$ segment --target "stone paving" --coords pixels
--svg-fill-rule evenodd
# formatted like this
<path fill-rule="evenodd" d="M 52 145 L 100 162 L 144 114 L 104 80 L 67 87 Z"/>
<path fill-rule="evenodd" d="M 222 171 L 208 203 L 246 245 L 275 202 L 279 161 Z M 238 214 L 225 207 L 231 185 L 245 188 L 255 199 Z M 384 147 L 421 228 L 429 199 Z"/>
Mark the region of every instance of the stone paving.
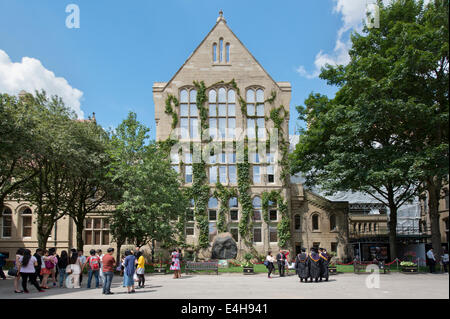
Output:
<path fill-rule="evenodd" d="M 135 294 L 126 294 L 126 288 L 122 287 L 122 277 L 115 276 L 111 290 L 116 294 L 104 296 L 101 288 L 86 289 L 87 276 L 83 277 L 82 289 L 51 288 L 43 293 L 38 293 L 35 288 L 29 285 L 30 294 L 15 294 L 11 276 L 6 280 L 0 280 L 0 299 L 25 299 L 29 298 L 52 299 L 319 299 L 362 299 L 449 299 L 449 274 L 404 274 L 400 273 L 380 274 L 379 288 L 367 288 L 366 284 L 369 274 L 362 274 L 344 273 L 331 276 L 329 282 L 309 283 L 299 283 L 298 277 L 293 275 L 281 278 L 276 275 L 270 280 L 265 274 L 244 275 L 240 274 L 223 273 L 218 275 L 212 274 L 183 274 L 181 279 L 172 279 L 172 275 L 146 275 L 146 287 L 142 289 L 137 289 Z"/>

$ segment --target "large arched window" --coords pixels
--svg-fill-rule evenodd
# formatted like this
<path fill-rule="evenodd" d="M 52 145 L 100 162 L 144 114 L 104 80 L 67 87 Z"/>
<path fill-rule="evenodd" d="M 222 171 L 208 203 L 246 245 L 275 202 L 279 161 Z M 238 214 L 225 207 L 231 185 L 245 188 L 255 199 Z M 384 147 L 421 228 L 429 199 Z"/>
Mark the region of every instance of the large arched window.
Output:
<path fill-rule="evenodd" d="M 12 211 L 11 209 L 7 207 L 3 207 L 2 216 L 2 237 L 5 238 L 10 238 L 12 234 Z"/>
<path fill-rule="evenodd" d="M 335 231 L 337 226 L 336 223 L 336 215 L 334 214 L 333 213 L 330 217 L 330 231 Z"/>
<path fill-rule="evenodd" d="M 312 230 L 314 231 L 318 231 L 319 229 L 319 216 L 318 214 L 314 214 L 312 217 Z"/>
<path fill-rule="evenodd" d="M 265 138 L 265 123 L 264 100 L 264 91 L 259 88 L 255 89 L 251 88 L 246 91 L 247 115 L 247 134 L 248 138 Z"/>
<path fill-rule="evenodd" d="M 197 139 L 199 136 L 199 130 L 198 111 L 196 103 L 197 91 L 194 89 L 182 89 L 180 92 L 180 138 L 184 140 L 191 139 Z"/>
<path fill-rule="evenodd" d="M 253 208 L 253 220 L 256 221 L 261 221 L 262 209 L 262 202 L 260 197 L 256 196 L 255 196 L 252 202 Z"/>
<path fill-rule="evenodd" d="M 28 207 L 21 209 L 22 227 L 22 237 L 28 238 L 32 236 L 32 212 L 30 208 Z"/>
<path fill-rule="evenodd" d="M 228 138 L 233 139 L 235 138 L 236 118 L 236 102 L 235 91 L 232 89 L 227 89 L 222 87 L 217 89 L 211 89 L 209 92 L 209 133 L 211 138 L 221 140 Z"/>

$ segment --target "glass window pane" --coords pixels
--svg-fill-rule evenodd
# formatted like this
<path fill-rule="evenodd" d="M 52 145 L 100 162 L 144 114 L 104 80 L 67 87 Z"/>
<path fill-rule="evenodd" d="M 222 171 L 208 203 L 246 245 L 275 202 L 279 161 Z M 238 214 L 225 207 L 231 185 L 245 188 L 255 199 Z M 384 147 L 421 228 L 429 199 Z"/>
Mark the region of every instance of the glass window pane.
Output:
<path fill-rule="evenodd" d="M 236 163 L 236 153 L 228 153 L 228 163 Z"/>
<path fill-rule="evenodd" d="M 209 107 L 209 116 L 211 117 L 215 117 L 217 116 L 216 105 L 217 104 L 210 104 Z"/>
<path fill-rule="evenodd" d="M 217 126 L 217 119 L 213 118 L 215 119 L 209 119 L 209 131 L 210 137 L 214 138 L 212 139 L 216 138 L 217 134 L 216 130 Z"/>
<path fill-rule="evenodd" d="M 92 245 L 92 231 L 85 231 L 85 244 L 88 245 Z"/>
<path fill-rule="evenodd" d="M 275 210 L 270 210 L 269 215 L 269 220 L 274 221 L 278 220 L 277 219 L 277 211 Z"/>
<path fill-rule="evenodd" d="M 218 202 L 217 198 L 213 197 L 210 197 L 208 203 L 208 208 L 217 208 L 218 206 Z"/>
<path fill-rule="evenodd" d="M 197 91 L 194 89 L 190 91 L 190 102 L 192 103 L 196 103 Z"/>
<path fill-rule="evenodd" d="M 253 241 L 256 242 L 260 242 L 262 241 L 262 237 L 261 228 L 254 228 L 253 235 Z"/>
<path fill-rule="evenodd" d="M 260 89 L 259 88 L 256 92 L 256 101 L 259 102 L 264 102 L 264 91 Z"/>
<path fill-rule="evenodd" d="M 181 138 L 184 139 L 188 139 L 189 137 L 189 120 L 185 118 L 182 118 L 180 121 L 180 128 Z"/>
<path fill-rule="evenodd" d="M 216 102 L 217 95 L 216 90 L 210 90 L 209 93 L 209 99 L 208 97 L 209 102 Z"/>
<path fill-rule="evenodd" d="M 184 156 L 184 163 L 187 164 L 191 164 L 192 162 L 192 154 L 190 153 L 185 153 Z"/>
<path fill-rule="evenodd" d="M 229 182 L 233 184 L 237 183 L 236 166 L 229 166 Z"/>
<path fill-rule="evenodd" d="M 219 157 L 219 160 L 221 164 L 226 164 L 226 153 L 224 152 L 222 152 Z"/>
<path fill-rule="evenodd" d="M 181 89 L 180 96 L 180 102 L 188 102 L 188 94 L 187 90 L 183 89 L 182 91 Z"/>
<path fill-rule="evenodd" d="M 216 62 L 217 60 L 217 45 L 215 42 L 213 45 L 213 61 Z"/>
<path fill-rule="evenodd" d="M 180 173 L 180 169 L 178 165 L 172 165 L 172 169 L 179 174 Z"/>
<path fill-rule="evenodd" d="M 234 139 L 235 137 L 235 128 L 236 122 L 234 118 L 229 118 L 228 121 L 228 138 L 230 138 Z"/>
<path fill-rule="evenodd" d="M 219 62 L 222 62 L 223 60 L 223 39 L 220 39 L 219 42 Z"/>
<path fill-rule="evenodd" d="M 196 104 L 190 104 L 190 116 L 198 117 L 196 116 L 198 116 L 198 110 Z"/>
<path fill-rule="evenodd" d="M 247 103 L 254 103 L 255 101 L 255 92 L 252 90 L 247 90 L 246 99 Z"/>
<path fill-rule="evenodd" d="M 235 104 L 228 104 L 228 115 L 229 117 L 233 117 L 237 116 L 235 114 Z"/>
<path fill-rule="evenodd" d="M 270 227 L 269 232 L 269 238 L 270 242 L 276 242 L 278 241 L 277 236 L 277 229 L 275 228 Z"/>
<path fill-rule="evenodd" d="M 220 183 L 227 183 L 227 181 L 226 166 L 220 166 L 219 169 L 219 175 Z"/>
<path fill-rule="evenodd" d="M 265 122 L 264 118 L 259 118 L 261 119 L 257 119 L 258 133 L 258 137 L 261 138 L 265 138 L 265 131 L 266 133 L 265 126 Z"/>
<path fill-rule="evenodd" d="M 212 185 L 213 184 L 217 183 L 217 167 L 214 166 L 209 168 L 209 181 Z"/>
<path fill-rule="evenodd" d="M 261 204 L 262 206 L 261 202 L 261 198 L 257 196 L 255 197 L 254 198 L 252 202 L 253 208 L 258 208 L 262 207 Z"/>
<path fill-rule="evenodd" d="M 216 212 L 215 210 L 209 210 L 209 220 L 211 221 L 215 221 L 217 219 Z"/>
<path fill-rule="evenodd" d="M 255 210 L 253 213 L 253 220 L 256 221 L 260 221 L 261 219 L 261 210 Z"/>
<path fill-rule="evenodd" d="M 225 88 L 219 88 L 218 93 L 218 101 L 224 103 L 226 102 L 226 92 Z"/>
<path fill-rule="evenodd" d="M 179 154 L 177 153 L 171 153 L 170 155 L 171 159 L 171 163 L 174 164 L 178 164 L 179 162 Z"/>
<path fill-rule="evenodd" d="M 230 45 L 228 42 L 226 45 L 226 62 L 229 62 L 230 60 Z"/>
<path fill-rule="evenodd" d="M 218 113 L 219 116 L 226 116 L 227 114 L 226 115 L 227 111 L 226 104 L 219 104 Z"/>
<path fill-rule="evenodd" d="M 102 245 L 108 245 L 110 244 L 109 237 L 109 231 L 103 231 L 102 234 Z"/>
<path fill-rule="evenodd" d="M 231 210 L 230 212 L 230 216 L 231 220 L 238 220 L 238 211 L 236 210 Z"/>
<path fill-rule="evenodd" d="M 237 243 L 239 239 L 238 235 L 239 236 L 238 228 L 234 228 L 230 229 L 230 231 L 234 240 L 235 240 Z"/>
<path fill-rule="evenodd" d="M 254 138 L 256 137 L 255 130 L 255 123 L 254 119 L 248 119 L 247 122 L 247 134 L 249 138 Z"/>
<path fill-rule="evenodd" d="M 180 116 L 185 117 L 189 116 L 188 115 L 188 104 L 180 104 Z"/>
<path fill-rule="evenodd" d="M 94 229 L 100 229 L 101 227 L 101 219 L 99 218 L 95 218 L 94 221 Z"/>
<path fill-rule="evenodd" d="M 263 117 L 264 115 L 264 104 L 257 104 L 256 115 L 256 116 Z"/>
<path fill-rule="evenodd" d="M 235 101 L 235 91 L 232 89 L 231 88 L 228 92 L 228 103 L 234 103 Z"/>
<path fill-rule="evenodd" d="M 221 138 L 225 138 L 226 136 L 226 123 L 227 119 L 225 118 L 219 118 L 219 137 Z"/>
<path fill-rule="evenodd" d="M 258 166 L 253 166 L 253 183 L 261 183 L 260 171 L 260 167 Z"/>
<path fill-rule="evenodd" d="M 85 228 L 91 229 L 92 227 L 92 220 L 91 218 L 87 218 L 86 220 L 86 224 Z"/>
<path fill-rule="evenodd" d="M 188 166 L 190 165 L 186 166 L 185 167 L 185 182 L 188 183 L 192 183 L 192 166 Z"/>
<path fill-rule="evenodd" d="M 198 138 L 198 119 L 192 119 L 191 117 L 190 122 L 191 122 L 190 129 L 190 137 L 193 138 Z"/>
<path fill-rule="evenodd" d="M 101 231 L 94 231 L 94 244 L 96 245 L 100 245 L 100 241 Z"/>
<path fill-rule="evenodd" d="M 247 104 L 247 115 L 250 116 L 255 116 L 255 105 L 253 104 Z"/>
<path fill-rule="evenodd" d="M 194 227 L 186 227 L 186 235 L 189 236 L 194 235 Z"/>
<path fill-rule="evenodd" d="M 238 201 L 236 197 L 233 197 L 229 199 L 229 207 L 232 208 L 237 208 L 238 206 Z"/>
<path fill-rule="evenodd" d="M 267 174 L 272 174 L 273 176 L 274 172 L 274 166 L 270 165 L 268 166 L 267 167 Z"/>

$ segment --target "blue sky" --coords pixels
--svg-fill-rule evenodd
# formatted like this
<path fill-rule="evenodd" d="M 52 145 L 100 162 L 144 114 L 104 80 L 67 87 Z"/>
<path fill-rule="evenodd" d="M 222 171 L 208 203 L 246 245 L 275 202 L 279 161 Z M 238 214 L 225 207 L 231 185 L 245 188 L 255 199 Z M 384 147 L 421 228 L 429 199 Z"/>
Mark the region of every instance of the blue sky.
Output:
<path fill-rule="evenodd" d="M 126 1 L 99 0 L 95 1 L 81 0 L 62 1 L 42 0 L 0 0 L 0 50 L 4 51 L 0 61 L 25 72 L 26 76 L 16 76 L 23 81 L 32 82 L 35 75 L 46 70 L 53 72 L 55 77 L 63 77 L 68 83 L 55 85 L 56 90 L 62 87 L 78 101 L 85 118 L 95 112 L 98 123 L 105 127 L 116 127 L 131 110 L 137 113 L 138 119 L 151 129 L 151 137 L 155 137 L 154 108 L 152 94 L 152 82 L 168 81 L 189 56 L 214 25 L 220 9 L 224 12 L 228 25 L 261 64 L 276 81 L 290 81 L 292 86 L 290 134 L 295 134 L 295 127 L 301 125 L 297 118 L 296 105 L 302 104 L 311 91 L 318 92 L 332 96 L 337 90 L 314 76 L 320 56 L 338 61 L 345 61 L 336 50 L 339 30 L 345 31 L 342 42 L 348 41 L 348 31 L 358 24 L 347 20 L 359 16 L 348 11 L 367 0 L 272 1 L 264 0 L 255 1 L 215 0 Z M 65 24 L 67 15 L 65 7 L 72 2 L 80 7 L 80 29 L 68 29 Z M 19 82 L 7 74 L 5 79 L 0 79 L 0 91 L 14 90 Z M 31 71 L 20 69 L 21 64 L 25 65 L 24 57 L 29 57 L 37 60 Z M 46 72 L 50 84 L 54 79 Z"/>

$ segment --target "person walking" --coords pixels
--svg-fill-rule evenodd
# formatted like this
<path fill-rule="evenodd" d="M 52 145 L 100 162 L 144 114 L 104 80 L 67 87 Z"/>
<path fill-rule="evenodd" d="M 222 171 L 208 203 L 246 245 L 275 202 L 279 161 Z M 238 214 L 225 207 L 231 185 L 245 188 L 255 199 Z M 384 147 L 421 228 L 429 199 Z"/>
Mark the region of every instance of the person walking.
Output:
<path fill-rule="evenodd" d="M 89 265 L 88 277 L 87 288 L 91 287 L 92 276 L 94 276 L 96 281 L 96 288 L 99 288 L 99 278 L 100 262 L 100 258 L 96 255 L 96 251 L 93 249 L 90 250 L 90 255 L 87 259 L 85 264 L 83 264 L 82 271 L 82 273 L 87 264 L 88 265 Z"/>
<path fill-rule="evenodd" d="M 139 279 L 138 282 L 138 287 L 136 288 L 144 288 L 145 280 L 145 259 L 142 252 L 140 251 L 139 250 L 136 254 L 137 260 L 137 267 L 136 272 Z"/>
<path fill-rule="evenodd" d="M 447 250 L 445 250 L 443 255 L 441 257 L 442 262 L 445 274 L 446 273 L 448 272 L 449 260 L 449 255 Z"/>
<path fill-rule="evenodd" d="M 99 272 L 100 286 L 102 286 L 104 285 L 104 281 L 105 279 L 103 273 L 103 258 L 104 254 L 103 254 L 101 249 L 97 249 L 96 253 L 100 260 L 100 268 Z"/>
<path fill-rule="evenodd" d="M 280 249 L 280 250 L 276 257 L 278 268 L 280 276 L 280 277 L 284 277 L 285 266 L 286 258 L 284 254 L 283 255 L 283 250 Z"/>
<path fill-rule="evenodd" d="M 114 252 L 114 248 L 107 248 L 107 253 L 103 256 L 102 261 L 103 267 L 102 269 L 105 280 L 104 282 L 102 294 L 109 295 L 114 294 L 114 293 L 110 291 L 110 289 L 112 281 L 114 274 L 114 268 L 116 264 L 116 262 L 113 256 L 112 256 Z"/>
<path fill-rule="evenodd" d="M 135 262 L 136 261 L 135 256 L 131 253 L 130 249 L 125 251 L 124 270 L 124 283 L 127 288 L 129 294 L 130 293 L 135 293 L 134 282 Z"/>
<path fill-rule="evenodd" d="M 429 269 L 431 274 L 435 272 L 435 268 L 436 260 L 434 255 L 433 248 L 432 248 L 426 253 Z"/>
<path fill-rule="evenodd" d="M 171 254 L 172 262 L 170 267 L 171 268 L 169 269 L 174 271 L 174 275 L 173 277 L 174 279 L 182 277 L 181 276 L 181 272 L 180 257 L 180 253 L 175 248 Z"/>
<path fill-rule="evenodd" d="M 69 264 L 70 274 L 67 279 L 66 282 L 66 287 L 71 288 L 81 288 L 80 281 L 79 276 L 80 278 L 82 264 L 81 266 L 81 264 L 79 254 L 75 251 L 76 252 L 72 252 L 72 254 L 69 260 Z"/>
<path fill-rule="evenodd" d="M 22 286 L 24 294 L 29 292 L 27 288 L 27 284 L 28 280 L 34 285 L 39 292 L 44 292 L 36 281 L 36 275 L 34 267 L 37 265 L 37 261 L 35 257 L 31 255 L 31 250 L 26 249 L 23 254 L 19 259 L 18 268 L 18 272 L 20 273 L 22 280 Z"/>
<path fill-rule="evenodd" d="M 69 257 L 67 251 L 63 250 L 59 259 L 58 260 L 57 266 L 59 275 L 59 287 L 62 288 L 63 288 L 65 280 L 66 280 L 68 274 L 66 273 L 66 269 L 69 264 Z"/>
<path fill-rule="evenodd" d="M 275 267 L 274 266 L 275 259 L 274 258 L 271 251 L 269 251 L 267 256 L 266 257 L 265 263 L 268 270 L 268 278 L 271 279 L 271 274 Z"/>
<path fill-rule="evenodd" d="M 78 252 L 79 261 L 81 266 L 83 266 L 86 262 L 86 256 L 84 256 L 83 251 L 84 250 L 79 249 L 81 250 L 76 251 Z M 80 286 L 82 285 L 83 273 L 81 270 L 79 278 L 79 282 Z"/>
<path fill-rule="evenodd" d="M 50 269 L 51 273 L 50 275 L 52 279 L 53 283 L 53 287 L 56 287 L 57 283 L 56 285 L 57 279 L 56 281 L 57 272 L 57 268 L 58 256 L 56 253 L 56 249 L 54 248 L 50 248 L 49 251 L 49 256 L 51 261 L 53 265 Z"/>
<path fill-rule="evenodd" d="M 6 256 L 4 254 L 0 253 L 0 277 L 4 280 L 6 280 L 6 275 L 4 274 L 3 267 L 5 266 L 6 262 Z"/>
<path fill-rule="evenodd" d="M 44 250 L 41 248 L 37 248 L 34 255 L 32 255 L 36 258 L 37 262 L 37 266 L 35 266 L 36 279 L 37 278 L 39 278 L 40 284 L 41 285 L 42 285 L 43 277 L 41 274 L 42 262 L 42 258 Z"/>
<path fill-rule="evenodd" d="M 19 248 L 16 252 L 16 254 L 14 264 L 15 268 L 18 269 L 19 262 L 20 258 L 24 255 L 25 249 L 23 248 Z M 23 290 L 19 290 L 20 273 L 18 270 L 14 279 L 14 283 L 15 293 L 23 293 Z"/>

